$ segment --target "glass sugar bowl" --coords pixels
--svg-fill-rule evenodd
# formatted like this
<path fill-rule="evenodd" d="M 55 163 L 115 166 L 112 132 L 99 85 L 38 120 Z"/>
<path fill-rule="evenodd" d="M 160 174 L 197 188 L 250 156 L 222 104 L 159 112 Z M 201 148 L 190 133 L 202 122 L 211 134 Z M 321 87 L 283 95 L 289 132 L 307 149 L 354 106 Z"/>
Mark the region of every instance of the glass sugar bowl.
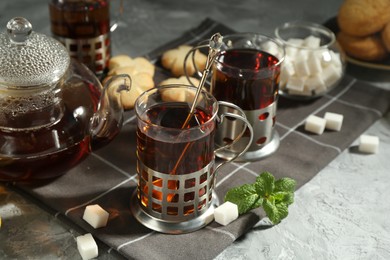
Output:
<path fill-rule="evenodd" d="M 276 38 L 280 40 L 284 45 L 286 53 L 285 59 L 282 65 L 279 88 L 279 94 L 287 98 L 300 99 L 310 99 L 322 96 L 337 86 L 345 74 L 346 62 L 345 53 L 337 42 L 335 34 L 327 28 L 319 24 L 302 21 L 286 22 L 275 29 Z"/>

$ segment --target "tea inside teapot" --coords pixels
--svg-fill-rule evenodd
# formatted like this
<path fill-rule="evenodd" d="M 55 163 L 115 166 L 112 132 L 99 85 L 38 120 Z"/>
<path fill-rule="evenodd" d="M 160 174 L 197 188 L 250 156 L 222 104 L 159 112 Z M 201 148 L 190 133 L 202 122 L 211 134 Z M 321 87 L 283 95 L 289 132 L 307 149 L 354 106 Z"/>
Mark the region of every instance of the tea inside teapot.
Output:
<path fill-rule="evenodd" d="M 62 174 L 85 158 L 94 147 L 99 147 L 107 143 L 114 138 L 121 128 L 123 110 L 119 96 L 115 94 L 130 87 L 130 77 L 121 75 L 116 78 L 123 78 L 123 84 L 109 84 L 104 89 L 99 81 L 87 67 L 70 58 L 65 48 L 55 40 L 38 34 L 25 29 L 31 26 L 25 18 L 15 18 L 19 21 L 11 20 L 8 25 L 12 22 L 8 29 L 8 38 L 0 33 L 0 54 L 4 62 L 0 64 L 0 105 L 1 109 L 0 118 L 0 181 L 7 181 L 51 178 Z M 51 57 L 42 57 L 42 51 L 38 54 L 34 52 L 43 48 Z M 12 33 L 17 34 L 18 38 L 13 38 Z M 53 64 L 60 60 L 64 62 L 60 64 Z M 53 58 L 56 54 L 61 57 Z M 28 57 L 24 56 L 27 52 Z"/>

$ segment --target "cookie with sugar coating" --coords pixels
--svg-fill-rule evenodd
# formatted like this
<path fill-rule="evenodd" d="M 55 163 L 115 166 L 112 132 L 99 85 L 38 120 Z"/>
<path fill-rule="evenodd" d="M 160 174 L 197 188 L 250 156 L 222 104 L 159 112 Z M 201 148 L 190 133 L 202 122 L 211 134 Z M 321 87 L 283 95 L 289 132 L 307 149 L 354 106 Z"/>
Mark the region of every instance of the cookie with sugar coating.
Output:
<path fill-rule="evenodd" d="M 121 67 L 125 67 L 134 66 L 134 62 L 132 58 L 127 55 L 118 55 L 111 57 L 109 61 L 108 68 L 110 71 L 116 68 Z"/>
<path fill-rule="evenodd" d="M 129 65 L 131 66 L 122 66 L 114 67 L 113 69 L 109 70 L 108 75 L 110 76 L 122 74 L 127 74 L 131 76 L 131 75 L 135 74 L 135 66 L 133 65 Z"/>
<path fill-rule="evenodd" d="M 161 91 L 161 95 L 162 99 L 163 100 L 167 102 L 185 102 L 192 103 L 194 99 L 196 93 L 195 89 L 185 89 L 187 88 L 179 89 L 163 88 L 159 91 Z M 201 99 L 201 97 L 198 98 Z"/>
<path fill-rule="evenodd" d="M 346 34 L 345 32 L 340 31 L 337 35 L 337 39 L 340 44 L 348 55 L 355 58 L 366 61 L 379 61 L 384 59 L 388 57 L 388 53 L 379 35 L 376 34 L 364 37 L 358 37 Z"/>
<path fill-rule="evenodd" d="M 114 90 L 118 89 L 114 87 L 110 87 L 108 90 L 110 95 L 119 98 L 124 109 L 130 109 L 134 108 L 135 102 L 139 95 L 143 94 L 143 90 L 142 88 L 137 82 L 132 79 L 132 81 L 131 86 L 129 91 L 122 91 L 118 92 Z M 119 78 L 114 80 L 110 83 L 114 86 L 118 86 L 122 83 L 122 79 Z M 107 82 L 112 76 L 108 76 L 103 80 L 103 84 Z"/>
<path fill-rule="evenodd" d="M 134 74 L 143 72 L 147 73 L 152 77 L 154 76 L 155 70 L 155 66 L 150 61 L 143 57 L 140 57 L 132 58 L 126 55 L 120 55 L 112 57 L 109 61 L 109 70 L 108 74 L 111 75 L 119 74 L 115 71 L 124 67 L 125 67 L 132 70 Z"/>
<path fill-rule="evenodd" d="M 162 96 L 163 100 L 166 101 L 188 102 L 192 102 L 195 96 L 195 90 L 193 89 L 180 89 L 182 90 L 174 89 L 163 89 Z M 176 85 L 182 85 L 191 86 L 191 85 L 196 87 L 198 86 L 200 81 L 197 79 L 193 77 L 189 77 L 188 81 L 187 76 L 182 76 L 178 78 L 168 78 L 162 81 L 158 84 L 159 86 Z M 202 89 L 206 91 L 205 87 Z M 202 99 L 201 95 L 199 98 Z M 191 80 L 191 84 L 189 81 L 190 80 Z"/>
<path fill-rule="evenodd" d="M 150 61 L 143 57 L 132 58 L 126 55 L 119 55 L 111 58 L 108 64 L 111 64 L 110 69 L 107 77 L 103 80 L 105 81 L 114 75 L 125 74 L 129 75 L 132 81 L 130 91 L 126 92 L 124 91 L 120 92 L 120 97 L 122 104 L 125 109 L 130 109 L 134 108 L 135 101 L 139 95 L 145 91 L 150 89 L 155 86 L 153 78 L 155 71 L 155 66 Z M 111 93 L 116 95 L 117 93 Z M 120 84 L 120 81 L 117 83 Z"/>
<path fill-rule="evenodd" d="M 148 74 L 152 76 L 153 78 L 155 71 L 155 66 L 150 61 L 143 57 L 137 57 L 133 59 L 135 66 L 135 71 L 140 73 L 143 72 Z"/>
<path fill-rule="evenodd" d="M 192 49 L 192 46 L 186 45 L 181 45 L 176 48 L 168 50 L 164 52 L 161 58 L 161 63 L 163 67 L 171 71 L 172 74 L 176 77 L 180 76 L 185 75 L 184 66 L 184 60 L 189 51 Z M 200 71 L 204 70 L 206 64 L 207 56 L 196 49 L 194 57 L 196 68 Z M 196 69 L 192 61 L 192 57 L 190 55 L 186 63 L 187 75 L 191 76 L 195 73 Z"/>
<path fill-rule="evenodd" d="M 139 72 L 135 67 L 131 66 L 127 67 L 118 67 L 110 71 L 109 71 L 108 75 L 110 76 L 115 75 L 125 74 L 129 75 L 132 81 L 132 84 L 136 83 L 140 86 L 142 90 L 146 90 L 150 89 L 154 87 L 154 82 L 152 76 L 148 73 L 150 72 Z"/>
<path fill-rule="evenodd" d="M 133 86 L 130 90 L 129 92 L 122 92 L 120 97 L 121 99 L 122 104 L 125 109 L 130 109 L 134 108 L 136 99 L 144 92 L 138 87 L 137 86 Z"/>
<path fill-rule="evenodd" d="M 379 32 L 390 20 L 390 0 L 345 0 L 340 7 L 337 18 L 338 24 L 341 30 L 342 31 L 350 35 L 357 36 L 367 36 Z"/>
<path fill-rule="evenodd" d="M 189 81 L 186 76 L 182 76 L 178 78 L 168 78 L 162 81 L 157 85 L 161 86 L 164 85 L 179 84 L 188 85 L 192 85 L 197 87 L 198 86 L 200 81 L 197 79 L 193 77 L 189 77 Z"/>
<path fill-rule="evenodd" d="M 155 84 L 152 77 L 146 72 L 138 72 L 140 73 L 136 73 L 132 78 L 135 83 L 139 86 L 141 90 L 145 91 L 150 89 L 154 87 L 155 85 Z"/>

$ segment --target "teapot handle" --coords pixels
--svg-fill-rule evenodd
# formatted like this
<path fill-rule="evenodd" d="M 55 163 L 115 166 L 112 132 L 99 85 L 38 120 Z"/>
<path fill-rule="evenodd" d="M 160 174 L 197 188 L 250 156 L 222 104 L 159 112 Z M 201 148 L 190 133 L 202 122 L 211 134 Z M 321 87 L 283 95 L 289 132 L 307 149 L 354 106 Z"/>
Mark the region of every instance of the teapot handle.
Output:
<path fill-rule="evenodd" d="M 92 141 L 93 150 L 111 141 L 119 132 L 123 123 L 123 113 L 124 111 L 120 96 L 120 91 L 130 91 L 131 85 L 131 78 L 126 74 L 122 74 L 120 75 L 116 75 L 112 77 L 105 82 L 104 86 L 97 108 L 97 110 L 91 118 L 90 123 L 90 133 Z"/>

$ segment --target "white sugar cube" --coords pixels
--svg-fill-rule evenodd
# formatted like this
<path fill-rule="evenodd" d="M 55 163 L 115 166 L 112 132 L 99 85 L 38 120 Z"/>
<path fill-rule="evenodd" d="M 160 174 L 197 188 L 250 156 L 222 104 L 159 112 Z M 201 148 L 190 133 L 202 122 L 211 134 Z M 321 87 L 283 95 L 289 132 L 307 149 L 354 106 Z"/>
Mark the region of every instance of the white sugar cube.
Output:
<path fill-rule="evenodd" d="M 288 60 L 285 60 L 281 68 L 281 73 L 285 73 L 286 75 L 291 76 L 295 74 L 295 72 L 294 65 L 292 61 L 287 59 Z"/>
<path fill-rule="evenodd" d="M 325 68 L 323 70 L 322 77 L 327 87 L 329 87 L 331 86 L 338 81 L 341 77 L 342 72 L 340 67 L 337 67 L 332 64 L 330 64 Z"/>
<path fill-rule="evenodd" d="M 280 48 L 278 46 L 275 42 L 271 41 L 267 41 L 265 42 L 261 45 L 261 49 L 262 49 L 267 52 L 274 55 L 279 53 Z"/>
<path fill-rule="evenodd" d="M 320 58 L 316 55 L 315 54 L 314 52 L 310 52 L 308 55 L 307 59 L 307 63 L 309 68 L 310 73 L 308 74 L 313 75 L 323 72 L 322 71 L 322 67 Z"/>
<path fill-rule="evenodd" d="M 293 47 L 286 47 L 285 49 L 285 53 L 286 57 L 290 59 L 294 59 L 298 51 L 297 48 Z"/>
<path fill-rule="evenodd" d="M 311 90 L 318 89 L 325 89 L 326 91 L 326 87 L 325 83 L 322 78 L 319 74 L 317 74 L 307 78 L 305 82 L 305 86 L 306 88 Z"/>
<path fill-rule="evenodd" d="M 332 59 L 331 60 L 333 64 L 337 67 L 340 67 L 341 69 L 342 65 L 341 57 L 340 53 L 335 53 L 334 51 L 330 51 L 331 57 Z"/>
<path fill-rule="evenodd" d="M 96 229 L 97 228 L 103 227 L 107 225 L 108 218 L 110 214 L 98 205 L 96 204 L 94 205 L 90 205 L 86 207 L 83 215 L 83 219 Z"/>
<path fill-rule="evenodd" d="M 297 47 L 301 47 L 303 45 L 304 41 L 303 39 L 299 38 L 290 38 L 286 41 L 291 45 Z"/>
<path fill-rule="evenodd" d="M 305 80 L 307 79 L 303 77 L 291 76 L 288 80 L 286 86 L 287 89 L 292 90 L 299 91 L 303 91 L 305 84 Z"/>
<path fill-rule="evenodd" d="M 318 37 L 311 35 L 307 37 L 306 37 L 303 42 L 304 46 L 312 48 L 318 48 L 320 45 L 321 39 Z"/>
<path fill-rule="evenodd" d="M 310 69 L 305 58 L 302 56 L 300 56 L 300 57 L 296 59 L 294 64 L 295 72 L 297 75 L 302 77 L 310 75 Z"/>
<path fill-rule="evenodd" d="M 360 138 L 360 143 L 358 147 L 358 149 L 360 152 L 367 153 L 377 153 L 378 151 L 379 143 L 379 139 L 377 136 L 367 135 L 361 135 Z"/>
<path fill-rule="evenodd" d="M 328 90 L 326 85 L 322 85 L 324 86 L 317 86 L 314 90 L 315 95 L 320 95 L 324 93 Z"/>
<path fill-rule="evenodd" d="M 332 62 L 333 56 L 332 58 L 331 51 L 327 49 L 325 50 L 321 50 L 320 56 L 321 62 L 323 67 L 326 67 L 333 63 Z"/>
<path fill-rule="evenodd" d="M 227 201 L 221 205 L 214 210 L 214 218 L 216 222 L 222 225 L 227 225 L 233 221 L 238 218 L 238 209 L 237 205 L 231 202 Z"/>
<path fill-rule="evenodd" d="M 89 233 L 82 236 L 78 236 L 76 239 L 77 243 L 77 247 L 80 254 L 83 260 L 91 259 L 97 257 L 98 255 L 98 248 L 93 236 Z"/>
<path fill-rule="evenodd" d="M 308 57 L 310 52 L 312 51 L 305 49 L 300 49 L 298 52 L 296 57 L 300 57 L 297 59 L 301 58 L 299 59 L 307 60 Z"/>
<path fill-rule="evenodd" d="M 316 134 L 321 135 L 324 131 L 326 123 L 326 120 L 320 117 L 314 115 L 310 115 L 306 120 L 305 125 L 305 130 Z"/>
<path fill-rule="evenodd" d="M 284 89 L 287 82 L 289 78 L 290 77 L 295 74 L 294 66 L 291 60 L 289 59 L 285 59 L 281 68 L 280 79 L 280 84 L 279 82 L 280 89 Z"/>
<path fill-rule="evenodd" d="M 307 96 L 312 96 L 312 91 L 308 89 L 304 88 L 302 91 L 290 90 L 287 92 L 291 95 Z"/>
<path fill-rule="evenodd" d="M 322 63 L 323 60 L 323 54 L 324 52 L 328 52 L 330 50 L 326 49 L 324 49 L 320 48 L 322 49 L 318 49 L 312 50 L 312 51 L 315 56 L 321 60 Z"/>
<path fill-rule="evenodd" d="M 343 115 L 335 113 L 327 112 L 326 112 L 324 116 L 325 121 L 326 119 L 326 124 L 325 128 L 328 129 L 338 131 L 342 130 L 341 129 L 342 124 L 343 120 Z"/>

